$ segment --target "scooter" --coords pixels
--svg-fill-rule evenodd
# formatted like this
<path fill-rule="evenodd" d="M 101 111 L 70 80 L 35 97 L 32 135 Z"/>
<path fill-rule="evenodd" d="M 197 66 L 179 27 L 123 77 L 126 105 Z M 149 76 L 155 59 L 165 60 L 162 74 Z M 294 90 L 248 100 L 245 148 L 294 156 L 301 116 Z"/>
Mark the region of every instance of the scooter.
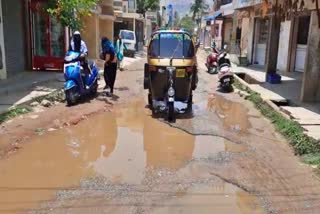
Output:
<path fill-rule="evenodd" d="M 219 68 L 218 77 L 220 85 L 219 86 L 222 90 L 226 92 L 230 92 L 233 90 L 233 86 L 232 85 L 234 81 L 234 76 L 232 71 L 231 70 L 231 63 L 229 59 L 226 51 L 222 51 L 222 53 L 220 53 L 218 60 L 218 64 Z"/>
<path fill-rule="evenodd" d="M 67 105 L 70 106 L 75 105 L 80 98 L 83 97 L 96 94 L 98 89 L 98 81 L 99 75 L 98 70 L 95 64 L 95 62 L 91 61 L 88 62 L 88 68 L 91 72 L 85 72 L 83 67 L 81 65 L 81 60 L 84 60 L 79 52 L 68 51 L 65 58 L 64 69 L 64 74 L 66 82 L 64 89 L 66 97 Z"/>
<path fill-rule="evenodd" d="M 218 57 L 219 53 L 217 49 L 213 46 L 212 49 L 212 53 L 210 53 L 207 57 L 206 63 L 205 64 L 208 70 L 209 75 L 210 74 L 214 74 L 218 73 Z"/>

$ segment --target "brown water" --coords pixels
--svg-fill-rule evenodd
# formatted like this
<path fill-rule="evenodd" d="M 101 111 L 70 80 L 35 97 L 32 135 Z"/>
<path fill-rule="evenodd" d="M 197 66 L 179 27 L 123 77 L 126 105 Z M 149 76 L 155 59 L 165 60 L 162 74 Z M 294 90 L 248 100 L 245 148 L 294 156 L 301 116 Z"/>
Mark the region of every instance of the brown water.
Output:
<path fill-rule="evenodd" d="M 103 176 L 112 182 L 117 183 L 140 184 L 147 175 L 148 168 L 165 168 L 171 171 L 177 171 L 185 166 L 190 160 L 205 158 L 211 155 L 226 151 L 237 153 L 246 151 L 247 147 L 232 143 L 221 138 L 201 136 L 195 137 L 177 129 L 172 128 L 152 118 L 144 107 L 145 103 L 138 100 L 127 107 L 123 107 L 112 113 L 105 113 L 91 118 L 73 127 L 46 133 L 35 138 L 14 156 L 0 162 L 0 213 L 24 212 L 28 209 L 35 208 L 42 202 L 53 199 L 57 191 L 65 189 L 75 188 L 80 185 L 80 180 L 96 175 Z M 184 208 L 180 208 L 182 213 L 192 213 L 193 210 L 197 210 L 201 213 L 208 213 L 221 203 L 223 213 L 251 213 L 256 210 L 257 203 L 255 199 L 232 185 L 224 184 L 223 188 L 217 192 L 222 193 L 228 192 L 228 196 L 221 194 L 210 194 L 218 191 L 206 186 L 187 190 L 183 196 L 169 203 L 176 203 L 189 204 Z M 240 124 L 241 128 L 245 130 L 248 125 L 236 121 L 232 118 L 226 121 L 226 125 L 235 123 Z M 163 208 L 161 213 L 168 213 L 181 211 L 171 208 Z M 243 112 L 223 110 L 225 114 L 238 114 Z M 193 196 L 194 193 L 205 192 L 205 196 Z M 253 208 L 248 203 L 255 204 Z M 199 204 L 190 209 L 195 204 Z"/>
<path fill-rule="evenodd" d="M 210 111 L 214 111 L 222 120 L 223 122 L 223 126 L 225 130 L 232 130 L 236 131 L 240 133 L 246 133 L 251 126 L 249 119 L 248 113 L 248 109 L 240 103 L 234 102 L 223 97 L 223 96 L 216 94 L 214 94 L 209 97 L 207 105 L 207 109 Z"/>

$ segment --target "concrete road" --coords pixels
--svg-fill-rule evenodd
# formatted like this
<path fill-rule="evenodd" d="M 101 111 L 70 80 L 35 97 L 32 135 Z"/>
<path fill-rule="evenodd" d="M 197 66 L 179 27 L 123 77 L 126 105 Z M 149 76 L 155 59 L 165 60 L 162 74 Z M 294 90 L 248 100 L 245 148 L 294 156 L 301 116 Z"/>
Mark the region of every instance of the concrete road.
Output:
<path fill-rule="evenodd" d="M 205 73 L 204 65 L 205 55 L 199 53 L 200 77 L 199 86 L 194 95 L 193 110 L 191 114 L 179 115 L 175 124 L 169 124 L 161 118 L 153 118 L 147 106 L 146 92 L 143 91 L 143 69 L 146 58 L 141 58 L 118 74 L 114 98 L 107 98 L 101 90 L 99 96 L 70 108 L 62 104 L 47 108 L 38 108 L 34 112 L 15 119 L 3 125 L 0 130 L 0 213 L 113 213 L 153 213 L 157 214 L 170 213 L 318 213 L 320 204 L 320 183 L 311 167 L 302 164 L 284 139 L 276 133 L 271 123 L 262 117 L 254 107 L 235 93 L 223 94 L 217 91 L 217 77 Z M 101 81 L 100 89 L 105 87 Z"/>

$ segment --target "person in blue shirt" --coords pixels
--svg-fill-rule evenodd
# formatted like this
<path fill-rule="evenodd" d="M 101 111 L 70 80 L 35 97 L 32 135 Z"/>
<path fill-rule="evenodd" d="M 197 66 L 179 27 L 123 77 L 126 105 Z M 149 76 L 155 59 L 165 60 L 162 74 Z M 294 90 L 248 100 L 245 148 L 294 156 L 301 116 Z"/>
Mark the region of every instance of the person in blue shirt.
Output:
<path fill-rule="evenodd" d="M 104 70 L 104 76 L 106 84 L 106 86 L 104 89 L 110 88 L 110 92 L 107 92 L 106 95 L 111 97 L 112 95 L 113 97 L 114 85 L 116 79 L 117 71 L 117 61 L 116 52 L 114 47 L 112 43 L 107 37 L 103 37 L 101 40 L 101 44 L 102 54 L 101 58 L 105 61 Z"/>

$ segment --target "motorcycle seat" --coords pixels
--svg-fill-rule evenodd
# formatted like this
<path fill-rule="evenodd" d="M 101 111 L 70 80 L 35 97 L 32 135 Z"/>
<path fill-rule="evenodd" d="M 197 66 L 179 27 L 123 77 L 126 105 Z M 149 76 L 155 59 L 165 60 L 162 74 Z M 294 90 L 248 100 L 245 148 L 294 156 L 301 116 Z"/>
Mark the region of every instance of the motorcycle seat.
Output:
<path fill-rule="evenodd" d="M 225 67 L 230 67 L 230 64 L 226 63 L 224 63 L 219 66 L 220 68 Z"/>

